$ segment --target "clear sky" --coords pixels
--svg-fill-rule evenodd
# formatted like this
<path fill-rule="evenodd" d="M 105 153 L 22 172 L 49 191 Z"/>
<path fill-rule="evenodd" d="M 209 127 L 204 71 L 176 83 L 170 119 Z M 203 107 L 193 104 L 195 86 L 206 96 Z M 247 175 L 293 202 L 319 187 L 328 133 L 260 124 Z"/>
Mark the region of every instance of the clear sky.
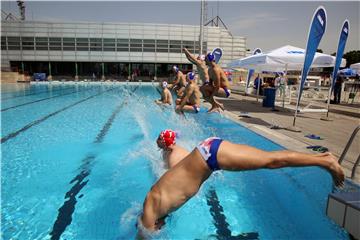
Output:
<path fill-rule="evenodd" d="M 360 1 L 262 1 L 207 1 L 207 18 L 210 19 L 218 14 L 233 34 L 233 35 L 247 37 L 247 48 L 252 49 L 259 47 L 264 51 L 270 50 L 287 44 L 305 48 L 310 22 L 316 8 L 320 5 L 324 6 L 327 12 L 328 23 L 326 31 L 319 47 L 326 53 L 330 54 L 336 52 L 340 29 L 345 19 L 350 20 L 350 32 L 345 51 L 360 50 Z M 131 1 L 77 1 L 25 1 L 27 20 L 85 21 L 102 22 L 127 22 L 150 23 L 166 23 L 198 25 L 200 21 L 200 1 Z M 4 11 L 19 14 L 15 1 L 2 1 L 1 6 Z"/>

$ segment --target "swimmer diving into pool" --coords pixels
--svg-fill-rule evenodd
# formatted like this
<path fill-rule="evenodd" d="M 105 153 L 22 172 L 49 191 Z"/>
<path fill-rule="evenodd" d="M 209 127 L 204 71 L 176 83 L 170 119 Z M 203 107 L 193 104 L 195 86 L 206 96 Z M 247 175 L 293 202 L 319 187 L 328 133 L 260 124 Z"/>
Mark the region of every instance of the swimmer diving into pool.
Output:
<path fill-rule="evenodd" d="M 265 168 L 272 169 L 287 167 L 319 166 L 325 169 L 332 175 L 335 186 L 342 186 L 344 181 L 344 173 L 336 158 L 330 153 L 317 154 L 317 155 L 288 151 L 277 151 L 269 152 L 245 145 L 237 144 L 218 138 L 212 137 L 201 142 L 193 151 L 167 171 L 152 187 L 147 195 L 143 205 L 143 212 L 139 220 L 138 227 L 140 236 L 146 236 L 150 233 L 159 230 L 165 223 L 165 219 L 168 214 L 176 210 L 184 204 L 197 193 L 203 182 L 206 181 L 213 172 L 219 170 L 237 171 L 248 170 L 253 170 Z M 161 148 L 165 145 L 169 147 L 167 139 L 160 135 L 157 141 L 159 147 Z"/>
<path fill-rule="evenodd" d="M 214 112 L 218 111 L 223 110 L 223 106 L 214 99 L 214 96 L 223 97 L 229 98 L 231 92 L 229 88 L 229 82 L 224 71 L 215 61 L 215 57 L 212 53 L 208 53 L 205 59 L 206 63 L 209 67 L 208 71 L 210 80 L 210 84 L 203 85 L 200 89 L 202 93 L 205 100 L 209 101 L 212 106 L 211 107 L 208 112 Z"/>
<path fill-rule="evenodd" d="M 210 78 L 209 80 L 208 68 L 205 62 L 205 55 L 199 55 L 197 58 L 188 51 L 188 49 L 184 48 L 183 47 L 183 52 L 184 52 L 188 60 L 192 63 L 196 65 L 200 78 L 203 84 L 208 83 L 209 83 Z"/>
<path fill-rule="evenodd" d="M 168 84 L 166 81 L 163 81 L 161 84 L 162 90 L 161 95 L 161 99 L 155 100 L 155 104 L 156 103 L 160 105 L 161 104 L 168 105 L 172 105 L 173 99 L 172 100 L 172 95 L 169 89 L 167 88 Z"/>
<path fill-rule="evenodd" d="M 193 72 L 189 72 L 186 76 L 187 84 L 183 94 L 182 98 L 176 100 L 176 106 L 175 111 L 178 113 L 183 113 L 184 111 L 188 112 L 197 113 L 200 111 L 200 96 L 201 94 L 199 88 L 195 82 L 196 78 L 194 73 Z"/>
<path fill-rule="evenodd" d="M 168 85 L 168 88 L 175 91 L 178 97 L 181 97 L 186 85 L 186 80 L 185 76 L 180 70 L 178 66 L 174 65 L 172 68 L 172 70 L 175 75 L 173 82 L 173 83 Z"/>
<path fill-rule="evenodd" d="M 166 164 L 167 168 L 169 169 L 173 167 L 179 162 L 187 156 L 190 152 L 188 151 L 184 148 L 176 144 L 176 135 L 177 135 L 175 131 L 169 129 L 161 132 L 156 142 L 158 146 L 162 151 L 163 160 Z"/>

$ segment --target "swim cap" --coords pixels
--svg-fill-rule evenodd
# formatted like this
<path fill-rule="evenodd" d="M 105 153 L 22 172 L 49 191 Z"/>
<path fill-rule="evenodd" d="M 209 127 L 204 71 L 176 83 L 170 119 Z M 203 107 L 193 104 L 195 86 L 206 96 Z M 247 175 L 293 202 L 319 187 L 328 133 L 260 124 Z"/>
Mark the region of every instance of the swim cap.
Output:
<path fill-rule="evenodd" d="M 204 61 L 205 59 L 205 55 L 202 54 L 198 56 L 198 59 Z"/>
<path fill-rule="evenodd" d="M 176 73 L 180 70 L 179 69 L 175 64 L 173 67 L 173 69 Z"/>
<path fill-rule="evenodd" d="M 176 132 L 170 129 L 162 130 L 159 136 L 159 139 L 164 143 L 166 147 L 168 147 L 176 143 Z"/>
<path fill-rule="evenodd" d="M 190 71 L 187 75 L 188 80 L 191 81 L 195 80 L 195 73 L 191 72 Z"/>
<path fill-rule="evenodd" d="M 211 62 L 215 60 L 215 55 L 211 54 L 213 53 L 208 53 L 206 57 L 206 59 L 210 62 Z"/>
<path fill-rule="evenodd" d="M 165 81 L 162 82 L 162 87 L 165 88 L 167 87 L 168 83 Z"/>

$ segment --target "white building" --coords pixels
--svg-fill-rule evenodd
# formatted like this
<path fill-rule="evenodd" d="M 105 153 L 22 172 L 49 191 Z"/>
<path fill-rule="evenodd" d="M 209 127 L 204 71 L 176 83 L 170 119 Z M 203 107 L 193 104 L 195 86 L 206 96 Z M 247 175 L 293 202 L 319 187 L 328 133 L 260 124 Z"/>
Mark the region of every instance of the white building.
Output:
<path fill-rule="evenodd" d="M 108 78 L 125 78 L 133 73 L 143 78 L 147 78 L 167 76 L 173 64 L 179 65 L 185 72 L 191 70 L 192 66 L 182 52 L 182 48 L 186 47 L 193 53 L 198 54 L 200 49 L 199 38 L 200 27 L 192 25 L 119 23 L 71 22 L 10 21 L 2 21 L 1 32 L 1 51 L 2 68 L 10 68 L 14 71 L 24 72 L 30 75 L 36 72 L 42 72 L 55 76 L 71 76 L 88 77 L 94 74 L 98 77 L 104 75 Z M 206 26 L 204 30 L 204 51 L 208 52 L 217 47 L 222 48 L 224 53 L 220 64 L 225 66 L 231 59 L 246 57 L 246 38 L 234 36 L 225 28 Z"/>

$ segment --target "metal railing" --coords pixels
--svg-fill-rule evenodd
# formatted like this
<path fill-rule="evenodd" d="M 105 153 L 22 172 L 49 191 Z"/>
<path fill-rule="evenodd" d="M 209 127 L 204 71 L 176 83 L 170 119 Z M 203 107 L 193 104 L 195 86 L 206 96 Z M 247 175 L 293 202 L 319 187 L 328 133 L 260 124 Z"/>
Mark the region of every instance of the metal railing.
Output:
<path fill-rule="evenodd" d="M 356 127 L 348 141 L 339 159 L 339 164 L 341 164 L 352 143 L 355 138 L 356 134 L 358 133 L 360 129 L 360 125 Z M 355 177 L 355 173 L 356 169 L 360 162 L 360 153 L 352 169 L 351 178 L 353 179 Z"/>

